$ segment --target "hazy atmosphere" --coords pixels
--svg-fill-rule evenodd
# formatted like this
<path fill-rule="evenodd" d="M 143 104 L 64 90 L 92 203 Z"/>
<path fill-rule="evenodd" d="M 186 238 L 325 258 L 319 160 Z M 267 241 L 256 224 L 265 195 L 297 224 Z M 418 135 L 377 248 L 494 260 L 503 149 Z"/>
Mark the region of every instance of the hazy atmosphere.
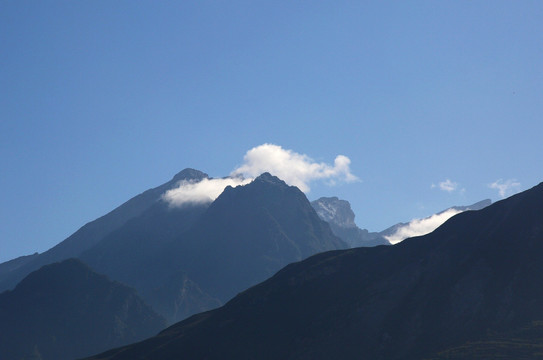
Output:
<path fill-rule="evenodd" d="M 454 205 L 468 205 L 487 198 L 496 201 L 542 182 L 543 126 L 543 5 L 542 1 L 286 2 L 208 2 L 96 1 L 58 2 L 4 1 L 0 3 L 0 248 L 0 262 L 48 249 L 84 225 L 145 190 L 169 181 L 179 171 L 189 166 L 221 179 L 182 184 L 162 197 L 174 207 L 187 202 L 208 202 L 217 197 L 225 186 L 246 183 L 266 170 L 300 188 L 311 201 L 323 196 L 336 196 L 351 202 L 358 226 L 376 232 L 396 223 L 430 215 Z"/>

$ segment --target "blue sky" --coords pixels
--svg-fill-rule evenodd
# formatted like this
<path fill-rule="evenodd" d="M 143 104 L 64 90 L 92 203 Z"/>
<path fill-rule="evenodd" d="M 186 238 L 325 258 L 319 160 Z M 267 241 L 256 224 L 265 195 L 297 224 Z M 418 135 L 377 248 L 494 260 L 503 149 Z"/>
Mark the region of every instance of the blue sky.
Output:
<path fill-rule="evenodd" d="M 161 184 L 185 167 L 194 167 L 216 177 L 225 176 L 243 164 L 246 151 L 268 142 L 331 165 L 338 154 L 350 158 L 350 171 L 362 181 L 327 185 L 325 181 L 313 181 L 308 197 L 337 196 L 351 201 L 359 226 L 377 231 L 397 222 L 431 214 L 453 205 L 466 205 L 486 198 L 501 199 L 498 189 L 488 187 L 499 179 L 514 186 L 503 196 L 532 187 L 543 180 L 543 100 L 543 3 L 539 1 L 352 1 L 306 2 L 276 1 L 155 2 L 151 1 L 6 1 L 0 2 L 0 214 L 0 261 L 46 249 L 59 242 L 86 223 L 102 215 L 142 191 Z"/>

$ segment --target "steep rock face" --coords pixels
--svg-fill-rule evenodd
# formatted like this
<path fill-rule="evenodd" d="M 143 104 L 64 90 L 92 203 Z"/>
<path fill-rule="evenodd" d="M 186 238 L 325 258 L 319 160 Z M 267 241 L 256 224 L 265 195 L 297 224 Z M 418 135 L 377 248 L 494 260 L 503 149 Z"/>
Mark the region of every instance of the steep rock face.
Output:
<path fill-rule="evenodd" d="M 52 248 L 36 257 L 14 270 L 6 273 L 0 272 L 0 291 L 13 288 L 18 282 L 31 272 L 40 268 L 41 266 L 73 257 L 79 257 L 85 250 L 89 249 L 98 243 L 112 232 L 122 227 L 126 222 L 139 216 L 157 203 L 164 192 L 176 186 L 179 181 L 186 180 L 190 180 L 197 181 L 209 177 L 205 173 L 192 169 L 185 169 L 175 175 L 172 180 L 162 185 L 144 192 L 136 196 L 105 215 L 85 225 L 69 237 Z"/>
<path fill-rule="evenodd" d="M 321 359 L 335 358 L 354 359 L 420 359 L 432 357 L 439 352 L 469 342 L 487 338 L 489 333 L 516 333 L 510 329 L 520 329 L 543 320 L 543 232 L 543 184 L 477 211 L 467 211 L 453 217 L 431 234 L 406 240 L 395 246 L 350 249 L 319 254 L 301 262 L 289 265 L 268 280 L 240 294 L 222 308 L 192 317 L 167 329 L 156 337 L 122 349 L 109 351 L 92 359 L 202 358 Z"/>
<path fill-rule="evenodd" d="M 350 203 L 345 200 L 341 200 L 336 197 L 322 197 L 310 203 L 315 210 L 320 218 L 329 223 L 334 234 L 342 239 L 351 247 L 365 247 L 381 245 L 391 245 L 386 239 L 378 233 L 369 231 L 365 229 L 360 229 L 354 222 L 355 215 L 351 208 Z"/>
<path fill-rule="evenodd" d="M 78 260 L 71 259 L 45 266 L 29 275 L 13 290 L 0 294 L 0 359 L 33 359 L 52 360 L 73 359 L 139 340 L 155 334 L 165 326 L 165 321 L 145 304 L 136 294 L 134 290 L 118 283 L 112 282 L 102 275 L 97 274 Z"/>

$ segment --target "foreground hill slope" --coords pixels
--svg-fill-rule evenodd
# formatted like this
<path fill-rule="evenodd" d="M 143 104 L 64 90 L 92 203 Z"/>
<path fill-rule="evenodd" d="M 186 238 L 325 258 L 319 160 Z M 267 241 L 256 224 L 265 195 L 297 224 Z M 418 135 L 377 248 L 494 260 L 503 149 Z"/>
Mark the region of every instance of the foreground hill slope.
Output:
<path fill-rule="evenodd" d="M 165 321 L 145 304 L 136 294 L 134 290 L 118 283 L 112 282 L 104 276 L 97 274 L 78 260 L 71 259 L 45 266 L 29 275 L 13 290 L 0 294 L 0 359 L 21 359 L 62 360 L 85 356 L 117 346 L 140 340 L 155 334 L 165 326 Z"/>
<path fill-rule="evenodd" d="M 431 234 L 407 240 L 397 245 L 334 251 L 316 255 L 304 261 L 287 266 L 273 277 L 239 295 L 220 309 L 196 315 L 165 330 L 157 336 L 137 344 L 107 352 L 91 359 L 177 359 L 182 358 L 235 359 L 327 359 L 331 358 L 362 359 L 423 359 L 471 341 L 485 341 L 491 333 L 511 333 L 543 319 L 543 183 L 531 189 L 478 211 L 467 211 L 452 218 Z M 502 356 L 497 349 L 493 356 Z"/>

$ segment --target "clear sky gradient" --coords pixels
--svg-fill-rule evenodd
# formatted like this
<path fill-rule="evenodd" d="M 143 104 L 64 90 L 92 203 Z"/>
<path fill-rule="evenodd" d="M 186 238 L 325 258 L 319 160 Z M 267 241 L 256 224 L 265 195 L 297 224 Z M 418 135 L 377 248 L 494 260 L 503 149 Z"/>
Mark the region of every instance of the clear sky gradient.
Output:
<path fill-rule="evenodd" d="M 374 231 L 455 205 L 465 205 L 487 198 L 495 200 L 543 182 L 543 2 L 539 1 L 211 1 L 7 1 L 0 3 L 0 261 L 48 249 L 84 225 L 145 190 L 165 182 L 182 169 L 190 166 L 216 177 L 226 176 L 241 164 L 247 150 L 268 142 L 332 165 L 337 154 L 351 158 L 351 171 L 362 181 L 329 186 L 322 182 L 312 182 L 309 199 L 335 195 L 351 201 L 359 226 Z M 500 195 L 498 189 L 488 186 L 500 179 L 514 185 Z"/>

